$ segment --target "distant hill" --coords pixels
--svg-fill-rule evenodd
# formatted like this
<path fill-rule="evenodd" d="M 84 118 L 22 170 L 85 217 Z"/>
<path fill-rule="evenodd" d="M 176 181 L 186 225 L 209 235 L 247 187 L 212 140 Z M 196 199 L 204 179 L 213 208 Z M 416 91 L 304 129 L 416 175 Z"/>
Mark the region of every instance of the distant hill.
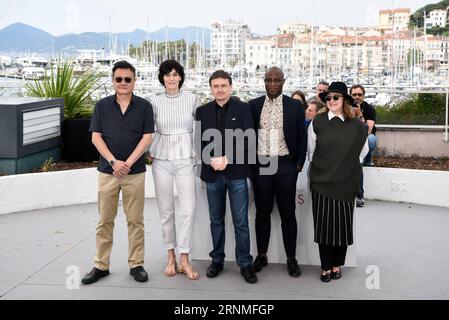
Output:
<path fill-rule="evenodd" d="M 15 23 L 0 30 L 0 52 L 21 52 L 28 51 L 32 52 L 45 53 L 65 51 L 74 51 L 80 49 L 94 49 L 109 48 L 110 37 L 108 33 L 98 33 L 90 32 L 79 34 L 67 34 L 60 36 L 54 36 L 44 31 L 22 23 Z M 191 26 L 190 26 L 183 28 L 167 28 L 167 40 L 172 41 L 182 39 L 189 40 L 193 42 L 197 40 L 201 43 L 204 31 L 204 41 L 206 48 L 210 48 L 210 37 L 211 29 Z M 117 40 L 118 49 L 125 48 L 129 44 L 136 46 L 141 45 L 147 38 L 147 32 L 137 28 L 135 31 L 126 33 L 117 33 L 113 35 Z M 149 33 L 150 40 L 165 41 L 166 33 L 165 27 Z"/>
<path fill-rule="evenodd" d="M 410 18 L 411 18 L 410 24 L 412 27 L 415 26 L 422 29 L 424 20 L 423 18 L 425 11 L 427 13 L 433 10 L 438 9 L 446 9 L 449 5 L 449 0 L 444 0 L 437 3 L 429 4 L 419 9 L 413 14 L 412 14 Z"/>
<path fill-rule="evenodd" d="M 5 52 L 10 51 L 26 51 L 28 50 L 40 52 L 44 48 L 51 48 L 54 37 L 50 34 L 44 31 L 25 24 L 20 23 L 16 23 L 6 27 L 0 31 L 0 50 Z"/>

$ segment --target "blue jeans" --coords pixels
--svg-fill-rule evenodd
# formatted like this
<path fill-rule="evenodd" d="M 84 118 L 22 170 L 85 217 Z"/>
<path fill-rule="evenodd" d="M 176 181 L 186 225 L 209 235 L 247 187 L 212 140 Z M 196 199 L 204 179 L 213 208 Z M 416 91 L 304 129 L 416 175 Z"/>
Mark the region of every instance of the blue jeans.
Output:
<path fill-rule="evenodd" d="M 363 161 L 363 164 L 368 164 L 366 163 L 372 162 L 372 153 L 376 147 L 377 145 L 377 139 L 376 135 L 372 134 L 371 133 L 368 137 L 369 152 L 368 153 L 365 157 Z"/>
<path fill-rule="evenodd" d="M 229 191 L 230 202 L 235 235 L 235 254 L 237 263 L 240 268 L 246 267 L 252 264 L 253 258 L 250 254 L 250 238 L 248 220 L 248 188 L 246 179 L 232 180 L 227 180 L 224 174 L 220 174 L 214 183 L 207 182 L 207 194 L 209 207 L 211 232 L 213 243 L 213 249 L 209 254 L 213 262 L 223 264 L 225 256 L 224 248 L 225 246 L 225 224 L 226 202 L 226 192 Z"/>

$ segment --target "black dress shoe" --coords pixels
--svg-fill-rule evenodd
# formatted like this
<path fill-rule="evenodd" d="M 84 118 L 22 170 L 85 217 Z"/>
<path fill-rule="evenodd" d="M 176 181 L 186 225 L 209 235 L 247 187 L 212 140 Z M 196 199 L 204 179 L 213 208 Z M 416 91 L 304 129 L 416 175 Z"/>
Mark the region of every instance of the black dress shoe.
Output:
<path fill-rule="evenodd" d="M 342 275 L 341 271 L 341 267 L 339 270 L 340 271 L 334 272 L 332 270 L 331 274 L 331 278 L 336 280 L 340 279 Z"/>
<path fill-rule="evenodd" d="M 260 272 L 263 267 L 267 266 L 268 262 L 267 256 L 265 255 L 258 255 L 254 261 L 253 264 L 253 268 L 254 272 Z"/>
<path fill-rule="evenodd" d="M 139 267 L 131 268 L 130 271 L 130 275 L 132 275 L 137 282 L 144 282 L 148 281 L 148 274 L 143 267 L 144 266 L 137 266 Z"/>
<path fill-rule="evenodd" d="M 320 276 L 321 281 L 326 282 L 326 283 L 331 281 L 331 273 L 330 273 L 323 275 L 322 273 Z"/>
<path fill-rule="evenodd" d="M 257 276 L 254 271 L 254 270 L 251 265 L 246 267 L 241 268 L 241 273 L 244 278 L 246 282 L 253 284 L 257 282 L 258 281 Z"/>
<path fill-rule="evenodd" d="M 81 281 L 82 283 L 86 285 L 91 284 L 98 281 L 100 279 L 109 275 L 109 270 L 104 271 L 96 268 L 95 267 L 88 273 L 87 273 Z"/>
<path fill-rule="evenodd" d="M 208 267 L 206 275 L 209 278 L 215 278 L 223 269 L 223 264 L 214 262 L 212 262 L 212 264 Z"/>
<path fill-rule="evenodd" d="M 297 258 L 288 258 L 287 263 L 288 272 L 290 276 L 295 277 L 299 277 L 301 274 L 301 270 L 296 259 Z"/>

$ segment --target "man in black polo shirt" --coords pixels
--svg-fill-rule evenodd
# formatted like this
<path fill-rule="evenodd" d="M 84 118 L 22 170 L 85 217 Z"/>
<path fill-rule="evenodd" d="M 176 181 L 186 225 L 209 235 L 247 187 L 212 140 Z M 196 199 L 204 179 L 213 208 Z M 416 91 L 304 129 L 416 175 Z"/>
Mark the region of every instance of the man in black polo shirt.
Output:
<path fill-rule="evenodd" d="M 120 191 L 122 191 L 124 209 L 128 224 L 128 239 L 129 243 L 128 262 L 130 269 L 130 273 L 137 282 L 144 282 L 148 280 L 148 275 L 144 268 L 144 207 L 145 173 L 146 169 L 144 153 L 150 145 L 154 131 L 154 123 L 152 106 L 148 101 L 133 94 L 136 81 L 135 68 L 126 61 L 120 61 L 113 66 L 113 84 L 116 94 L 102 99 L 96 104 L 91 123 L 92 142 L 100 153 L 98 191 L 99 220 L 96 231 L 96 255 L 94 259 L 94 268 L 82 280 L 82 284 L 90 284 L 109 274 L 110 255 L 112 250 L 114 222 L 117 212 Z"/>
<path fill-rule="evenodd" d="M 355 84 L 350 88 L 350 93 L 354 100 L 354 111 L 361 121 L 367 126 L 368 130 L 368 137 L 369 151 L 363 161 L 362 166 L 373 166 L 372 157 L 372 153 L 376 147 L 377 143 L 376 130 L 375 124 L 376 120 L 376 111 L 374 107 L 369 104 L 365 101 L 365 90 L 363 86 L 359 84 Z M 360 190 L 360 192 L 356 200 L 357 207 L 363 207 L 365 202 L 364 198 L 363 177 L 363 173 L 362 171 Z"/>

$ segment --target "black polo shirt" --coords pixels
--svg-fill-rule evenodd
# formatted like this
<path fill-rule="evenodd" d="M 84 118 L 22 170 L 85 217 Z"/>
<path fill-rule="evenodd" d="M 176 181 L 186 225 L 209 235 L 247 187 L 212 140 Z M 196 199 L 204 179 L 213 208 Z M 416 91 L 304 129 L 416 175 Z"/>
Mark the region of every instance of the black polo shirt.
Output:
<path fill-rule="evenodd" d="M 374 107 L 369 104 L 365 101 L 364 101 L 361 106 L 361 110 L 365 121 L 370 120 L 376 122 L 376 111 Z M 377 130 L 375 124 L 374 126 L 371 133 L 375 135 Z"/>
<path fill-rule="evenodd" d="M 226 120 L 227 114 L 229 107 L 229 100 L 225 105 L 221 106 L 216 102 L 215 103 L 216 117 L 217 129 L 220 131 L 222 140 L 222 151 L 221 155 L 213 155 L 216 157 L 221 157 L 225 155 L 225 151 L 226 147 L 225 142 L 225 134 Z"/>
<path fill-rule="evenodd" d="M 152 105 L 146 100 L 137 96 L 133 95 L 131 102 L 124 115 L 121 111 L 120 106 L 117 102 L 115 95 L 104 98 L 96 103 L 89 130 L 93 132 L 101 133 L 104 141 L 111 152 L 117 160 L 126 161 L 136 148 L 144 134 L 154 133 L 154 121 Z M 146 172 L 145 158 L 143 155 L 131 168 L 130 174 L 136 174 Z M 100 155 L 100 161 L 97 170 L 103 173 L 112 174 L 113 170 L 106 159 Z"/>

